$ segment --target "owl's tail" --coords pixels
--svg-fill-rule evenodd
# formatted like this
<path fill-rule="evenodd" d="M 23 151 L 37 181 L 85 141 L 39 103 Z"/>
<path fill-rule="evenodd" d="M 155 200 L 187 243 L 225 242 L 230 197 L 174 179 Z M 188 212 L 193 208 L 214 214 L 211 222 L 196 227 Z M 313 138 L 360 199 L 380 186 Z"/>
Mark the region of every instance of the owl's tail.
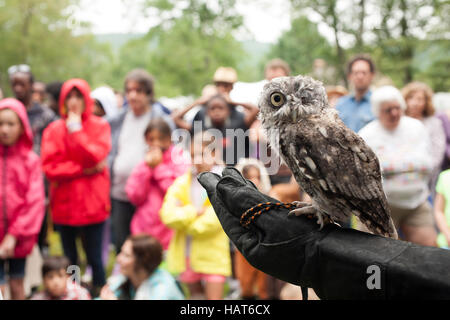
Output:
<path fill-rule="evenodd" d="M 360 222 L 360 223 L 356 225 L 356 229 L 366 232 L 387 237 L 398 240 L 398 236 L 397 231 L 393 222 L 392 218 L 389 216 L 389 221 L 387 224 L 379 225 L 381 224 L 376 224 L 361 217 L 358 217 Z"/>
<path fill-rule="evenodd" d="M 393 239 L 398 239 L 398 234 L 394 223 L 391 217 L 389 219 L 389 231 L 388 236 Z"/>

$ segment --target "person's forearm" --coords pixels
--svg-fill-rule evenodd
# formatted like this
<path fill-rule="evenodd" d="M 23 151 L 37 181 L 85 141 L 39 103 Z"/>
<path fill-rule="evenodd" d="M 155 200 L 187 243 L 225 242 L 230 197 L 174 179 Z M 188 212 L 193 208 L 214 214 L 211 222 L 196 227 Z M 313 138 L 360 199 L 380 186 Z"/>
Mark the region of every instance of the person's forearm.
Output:
<path fill-rule="evenodd" d="M 183 118 L 188 112 L 198 105 L 199 105 L 199 100 L 194 101 L 194 102 L 182 109 L 174 112 L 172 114 L 172 118 L 177 127 L 189 130 L 191 129 L 191 125 L 186 121 Z"/>
<path fill-rule="evenodd" d="M 448 225 L 447 224 L 444 212 L 443 212 L 440 210 L 436 210 L 435 213 L 435 218 L 437 226 L 439 230 L 442 234 L 444 234 L 447 239 L 450 239 L 450 229 Z"/>
<path fill-rule="evenodd" d="M 184 108 L 183 108 L 180 110 L 178 110 L 173 113 L 174 117 L 176 117 L 183 118 L 187 112 L 188 112 L 196 106 L 198 105 L 198 100 L 195 101 Z"/>
<path fill-rule="evenodd" d="M 235 103 L 235 105 L 241 105 L 245 110 L 245 122 L 248 127 L 252 126 L 251 125 L 256 119 L 259 112 L 259 108 L 253 104 L 251 103 Z"/>
<path fill-rule="evenodd" d="M 254 104 L 250 103 L 244 103 L 238 102 L 240 103 L 234 102 L 233 101 L 233 105 L 237 106 L 240 105 L 245 109 L 248 110 L 252 110 L 257 109 L 259 110 Z"/>

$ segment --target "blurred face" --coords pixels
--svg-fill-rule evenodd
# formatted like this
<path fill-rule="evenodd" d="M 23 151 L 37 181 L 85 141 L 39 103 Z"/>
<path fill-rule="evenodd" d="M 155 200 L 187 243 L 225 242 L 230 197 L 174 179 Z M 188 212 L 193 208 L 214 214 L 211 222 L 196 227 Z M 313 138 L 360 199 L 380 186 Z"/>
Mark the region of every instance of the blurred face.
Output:
<path fill-rule="evenodd" d="M 210 101 L 207 107 L 207 114 L 211 119 L 212 123 L 216 126 L 221 126 L 223 125 L 230 114 L 230 110 L 228 105 L 221 99 L 215 99 L 211 101 Z"/>
<path fill-rule="evenodd" d="M 10 81 L 12 90 L 16 98 L 17 99 L 26 105 L 31 97 L 32 93 L 32 86 L 30 76 L 29 74 L 20 72 L 17 72 L 11 76 Z"/>
<path fill-rule="evenodd" d="M 287 76 L 286 72 L 283 68 L 279 67 L 274 67 L 276 68 L 270 68 L 266 70 L 265 74 L 265 78 L 270 81 L 271 80 L 275 78 L 280 77 Z"/>
<path fill-rule="evenodd" d="M 151 130 L 146 136 L 146 144 L 147 144 L 149 148 L 159 148 L 163 150 L 164 151 L 168 149 L 170 147 L 171 143 L 171 137 L 169 136 L 165 136 L 158 130 Z"/>
<path fill-rule="evenodd" d="M 85 104 L 83 96 L 80 91 L 74 88 L 68 94 L 65 100 L 65 104 L 68 112 L 72 112 L 76 114 L 81 115 L 83 112 L 85 108 Z"/>
<path fill-rule="evenodd" d="M 352 70 L 348 77 L 350 81 L 354 86 L 356 91 L 364 91 L 368 90 L 372 81 L 374 74 L 370 71 L 370 67 L 369 63 L 363 60 L 359 60 L 354 62 L 352 66 Z"/>
<path fill-rule="evenodd" d="M 129 277 L 135 274 L 135 258 L 132 247 L 132 243 L 131 240 L 126 240 L 121 249 L 121 251 L 117 257 L 117 262 L 119 265 L 120 269 L 120 273 L 126 277 Z"/>
<path fill-rule="evenodd" d="M 106 114 L 103 108 L 100 103 L 96 100 L 94 100 L 94 105 L 93 114 L 97 116 L 102 117 L 106 115 Z"/>
<path fill-rule="evenodd" d="M 391 131 L 396 129 L 400 121 L 403 112 L 402 111 L 400 104 L 396 101 L 388 101 L 381 104 L 380 109 L 379 120 L 383 127 L 388 130 Z"/>
<path fill-rule="evenodd" d="M 23 133 L 23 127 L 19 117 L 13 110 L 9 109 L 0 110 L 0 144 L 7 146 L 11 146 L 15 144 Z"/>
<path fill-rule="evenodd" d="M 197 145 L 191 144 L 191 159 L 197 173 L 206 172 L 211 170 L 215 163 L 215 152 L 207 149 L 208 143 L 201 145 Z"/>
<path fill-rule="evenodd" d="M 221 94 L 228 94 L 232 91 L 233 87 L 233 83 L 221 82 L 216 82 L 215 84 L 218 92 Z"/>
<path fill-rule="evenodd" d="M 128 101 L 130 107 L 133 112 L 137 117 L 145 113 L 149 108 L 150 101 L 150 97 L 141 86 L 137 81 L 130 80 L 126 84 L 126 97 Z"/>
<path fill-rule="evenodd" d="M 48 102 L 50 108 L 57 114 L 59 114 L 59 110 L 58 101 L 56 101 L 51 95 L 47 96 L 49 97 Z"/>
<path fill-rule="evenodd" d="M 63 296 L 65 292 L 67 287 L 68 275 L 64 269 L 61 269 L 57 271 L 51 271 L 45 275 L 44 280 L 43 278 L 44 285 L 49 294 L 54 297 L 58 297 Z"/>
<path fill-rule="evenodd" d="M 257 188 L 259 189 L 261 185 L 261 180 L 260 173 L 258 169 L 253 167 L 250 167 L 247 171 L 247 173 L 245 177 L 247 179 L 254 183 Z"/>
<path fill-rule="evenodd" d="M 407 113 L 408 115 L 417 119 L 423 119 L 426 103 L 426 97 L 424 92 L 420 90 L 418 90 L 410 94 L 410 95 L 406 101 L 407 107 Z"/>
<path fill-rule="evenodd" d="M 35 82 L 32 87 L 32 100 L 37 102 L 39 103 L 43 103 L 46 97 L 45 84 L 41 82 Z"/>

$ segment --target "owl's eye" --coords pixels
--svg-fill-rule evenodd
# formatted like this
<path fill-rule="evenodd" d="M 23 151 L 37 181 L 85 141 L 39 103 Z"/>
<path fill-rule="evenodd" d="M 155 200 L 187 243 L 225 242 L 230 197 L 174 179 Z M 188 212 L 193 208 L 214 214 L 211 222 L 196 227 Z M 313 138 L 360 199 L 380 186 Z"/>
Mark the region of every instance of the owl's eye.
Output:
<path fill-rule="evenodd" d="M 282 94 L 278 92 L 276 92 L 272 94 L 270 98 L 271 100 L 271 104 L 276 107 L 278 107 L 282 106 L 285 102 L 285 96 Z"/>

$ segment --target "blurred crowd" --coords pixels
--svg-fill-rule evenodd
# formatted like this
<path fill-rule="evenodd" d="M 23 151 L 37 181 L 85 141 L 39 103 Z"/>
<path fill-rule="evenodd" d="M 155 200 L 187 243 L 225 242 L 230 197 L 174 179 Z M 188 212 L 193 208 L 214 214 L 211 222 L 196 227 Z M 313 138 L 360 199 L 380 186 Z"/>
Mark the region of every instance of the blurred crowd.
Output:
<path fill-rule="evenodd" d="M 256 83 L 239 83 L 236 71 L 229 67 L 219 67 L 199 97 L 186 105 L 165 105 L 156 99 L 154 78 L 146 70 L 133 69 L 125 76 L 123 93 L 104 85 L 92 91 L 86 80 L 76 79 L 46 84 L 35 79 L 30 66 L 23 64 L 7 69 L 13 96 L 0 100 L 0 205 L 2 212 L 0 222 L 0 286 L 2 298 L 43 300 L 192 299 L 301 299 L 301 290 L 252 267 L 230 241 L 220 225 L 205 191 L 195 178 L 200 172 L 211 171 L 220 174 L 224 166 L 234 166 L 261 191 L 283 202 L 309 201 L 308 196 L 299 188 L 289 169 L 270 148 L 258 119 L 258 96 L 265 84 L 274 78 L 292 75 L 288 63 L 276 58 L 267 63 L 264 71 L 265 79 Z M 401 239 L 423 245 L 449 248 L 450 237 L 450 105 L 437 112 L 433 102 L 433 92 L 425 83 L 413 82 L 400 89 L 390 85 L 374 86 L 376 67 L 369 55 L 357 55 L 349 61 L 347 71 L 349 88 L 339 85 L 326 87 L 330 106 L 337 109 L 343 122 L 362 137 L 379 158 L 383 176 L 383 184 L 393 219 Z M 342 226 L 368 231 L 353 217 L 339 222 Z"/>

